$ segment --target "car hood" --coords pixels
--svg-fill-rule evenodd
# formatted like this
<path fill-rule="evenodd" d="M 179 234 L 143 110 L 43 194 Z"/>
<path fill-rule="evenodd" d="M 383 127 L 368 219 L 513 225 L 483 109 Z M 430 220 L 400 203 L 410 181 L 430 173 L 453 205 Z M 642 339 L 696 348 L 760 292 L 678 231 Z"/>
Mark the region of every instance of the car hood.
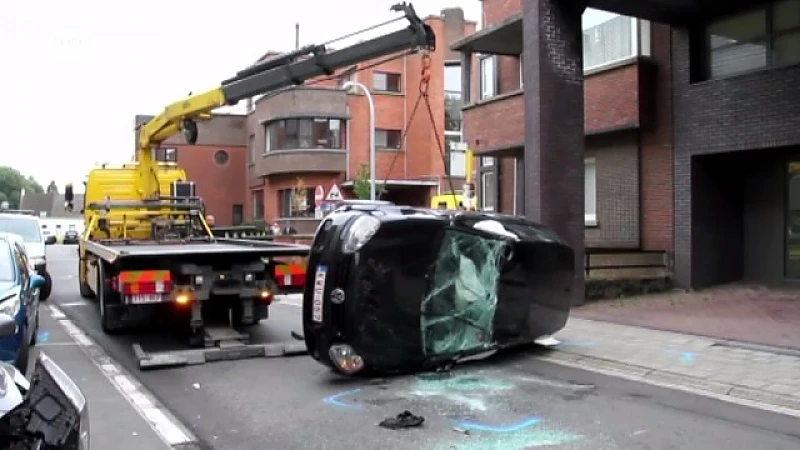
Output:
<path fill-rule="evenodd" d="M 44 242 L 26 242 L 25 245 L 28 255 L 31 259 L 40 258 L 45 258 L 46 248 Z"/>
<path fill-rule="evenodd" d="M 6 293 L 11 290 L 16 286 L 16 283 L 12 281 L 0 281 L 0 298 L 4 298 Z"/>

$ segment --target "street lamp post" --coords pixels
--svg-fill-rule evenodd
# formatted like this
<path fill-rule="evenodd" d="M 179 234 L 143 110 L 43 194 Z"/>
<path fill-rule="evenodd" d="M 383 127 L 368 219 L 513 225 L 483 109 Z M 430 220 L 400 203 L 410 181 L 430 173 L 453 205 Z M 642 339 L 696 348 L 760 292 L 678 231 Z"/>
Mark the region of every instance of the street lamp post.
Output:
<path fill-rule="evenodd" d="M 373 98 L 368 88 L 364 85 L 358 82 L 352 81 L 347 81 L 342 85 L 342 89 L 346 90 L 355 87 L 360 88 L 365 94 L 367 98 L 369 106 L 370 147 L 370 200 L 376 200 L 376 180 L 375 176 L 376 170 L 375 126 L 375 112 Z"/>

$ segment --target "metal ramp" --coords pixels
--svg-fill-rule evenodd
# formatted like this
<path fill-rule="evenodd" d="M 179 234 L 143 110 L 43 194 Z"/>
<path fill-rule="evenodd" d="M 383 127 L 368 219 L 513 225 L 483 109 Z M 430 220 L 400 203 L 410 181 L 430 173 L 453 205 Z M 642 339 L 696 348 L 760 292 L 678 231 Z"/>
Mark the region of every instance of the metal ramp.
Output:
<path fill-rule="evenodd" d="M 304 355 L 308 353 L 304 342 L 285 342 L 270 344 L 251 344 L 249 335 L 241 333 L 229 327 L 207 327 L 202 338 L 202 347 L 182 350 L 169 350 L 153 352 L 147 352 L 138 342 L 132 345 L 135 356 L 140 370 L 152 370 L 204 364 L 212 362 L 236 360 L 250 358 L 272 358 Z M 292 332 L 294 340 L 298 338 Z"/>

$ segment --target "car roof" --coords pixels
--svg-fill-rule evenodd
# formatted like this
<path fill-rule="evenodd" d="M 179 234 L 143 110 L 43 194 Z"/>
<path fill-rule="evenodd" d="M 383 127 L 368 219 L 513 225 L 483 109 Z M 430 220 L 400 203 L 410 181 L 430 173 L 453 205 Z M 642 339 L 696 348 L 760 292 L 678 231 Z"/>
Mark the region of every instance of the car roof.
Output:
<path fill-rule="evenodd" d="M 1 238 L 9 242 L 15 242 L 19 244 L 24 248 L 24 241 L 20 235 L 14 233 L 4 232 L 0 231 L 0 238 Z"/>
<path fill-rule="evenodd" d="M 0 212 L 0 219 L 19 220 L 25 220 L 37 222 L 41 222 L 40 221 L 39 217 L 31 215 L 14 213 Z"/>

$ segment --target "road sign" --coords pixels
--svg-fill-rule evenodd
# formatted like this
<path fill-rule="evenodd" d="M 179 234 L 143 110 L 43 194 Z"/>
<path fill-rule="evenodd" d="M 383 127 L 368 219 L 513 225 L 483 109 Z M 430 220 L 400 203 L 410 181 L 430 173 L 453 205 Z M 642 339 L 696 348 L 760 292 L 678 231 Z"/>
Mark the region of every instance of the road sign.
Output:
<path fill-rule="evenodd" d="M 328 193 L 326 199 L 328 201 L 338 201 L 342 200 L 342 197 L 341 192 L 337 184 L 333 183 Z"/>
<path fill-rule="evenodd" d="M 322 185 L 318 185 L 315 190 L 315 205 L 318 207 L 322 204 L 325 199 L 325 191 L 323 186 Z"/>

